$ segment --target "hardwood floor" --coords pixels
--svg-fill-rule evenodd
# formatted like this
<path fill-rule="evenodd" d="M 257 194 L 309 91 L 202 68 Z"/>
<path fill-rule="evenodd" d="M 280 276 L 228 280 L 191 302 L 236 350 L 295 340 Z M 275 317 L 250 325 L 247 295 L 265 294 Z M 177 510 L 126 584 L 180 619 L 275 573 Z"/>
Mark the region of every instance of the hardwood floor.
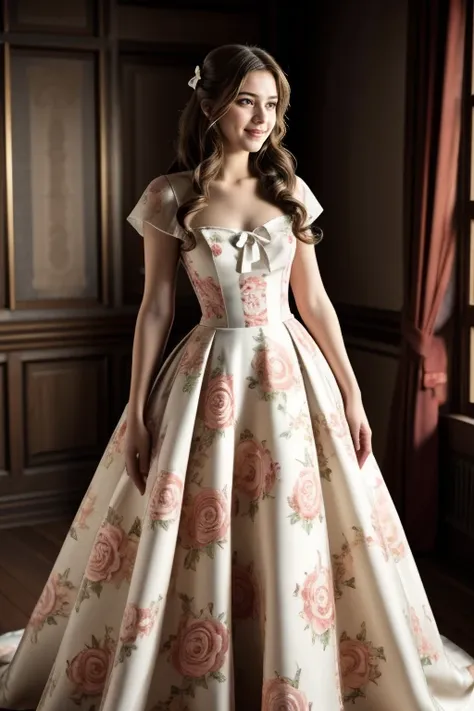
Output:
<path fill-rule="evenodd" d="M 37 525 L 6 529 L 0 529 L 0 634 L 25 627 L 36 603 L 41 593 L 67 533 L 71 522 L 69 518 L 62 520 Z"/>

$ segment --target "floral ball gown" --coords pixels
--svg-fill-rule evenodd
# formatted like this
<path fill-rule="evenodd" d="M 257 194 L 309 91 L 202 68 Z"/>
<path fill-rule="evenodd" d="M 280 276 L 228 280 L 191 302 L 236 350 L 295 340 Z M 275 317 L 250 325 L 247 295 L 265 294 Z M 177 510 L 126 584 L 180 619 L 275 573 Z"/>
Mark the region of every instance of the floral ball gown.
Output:
<path fill-rule="evenodd" d="M 290 217 L 282 215 L 248 232 L 214 226 L 194 228 L 197 247 L 180 255 L 202 308 L 202 320 L 168 357 L 153 383 L 145 415 L 152 435 L 152 455 L 145 496 L 141 497 L 125 470 L 123 446 L 128 414 L 125 409 L 87 491 L 16 652 L 0 670 L 0 704 L 6 708 L 51 711 L 237 711 L 468 711 L 474 709 L 474 682 L 467 668 L 454 663 L 440 636 L 394 505 L 373 456 L 359 470 L 337 383 L 316 342 L 290 312 L 288 302 L 289 275 L 296 247 Z M 158 177 L 149 185 L 128 219 L 142 235 L 144 221 L 157 227 L 156 239 L 187 239 L 176 220 L 176 209 L 191 191 L 190 172 Z M 298 193 L 313 221 L 322 208 L 303 180 L 298 179 Z"/>

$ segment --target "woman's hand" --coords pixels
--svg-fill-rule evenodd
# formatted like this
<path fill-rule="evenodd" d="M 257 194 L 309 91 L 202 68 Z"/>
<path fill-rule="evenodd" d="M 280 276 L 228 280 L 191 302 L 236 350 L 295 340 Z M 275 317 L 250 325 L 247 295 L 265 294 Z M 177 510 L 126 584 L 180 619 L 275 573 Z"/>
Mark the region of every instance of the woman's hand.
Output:
<path fill-rule="evenodd" d="M 150 458 L 151 440 L 150 435 L 143 421 L 137 418 L 127 419 L 127 426 L 125 438 L 125 458 L 127 473 L 133 481 L 142 495 L 145 493 L 146 483 L 150 462 Z"/>
<path fill-rule="evenodd" d="M 354 445 L 359 466 L 359 468 L 362 468 L 369 455 L 372 451 L 372 432 L 366 416 L 360 395 L 351 395 L 345 401 L 345 411 L 351 435 Z"/>

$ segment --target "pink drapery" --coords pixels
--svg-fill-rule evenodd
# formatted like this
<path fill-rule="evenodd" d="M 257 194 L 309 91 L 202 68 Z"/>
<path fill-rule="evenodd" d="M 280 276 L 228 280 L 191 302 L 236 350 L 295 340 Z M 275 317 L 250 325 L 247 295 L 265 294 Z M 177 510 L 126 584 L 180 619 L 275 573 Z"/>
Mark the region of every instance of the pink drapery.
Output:
<path fill-rule="evenodd" d="M 443 339 L 434 334 L 435 322 L 448 286 L 454 262 L 456 238 L 454 218 L 460 134 L 462 85 L 466 13 L 465 0 L 418 0 L 412 7 L 407 98 L 404 213 L 404 301 L 402 313 L 402 350 L 390 421 L 385 468 L 386 479 L 401 513 L 410 544 L 418 553 L 434 550 L 438 520 L 438 407 L 445 399 L 447 375 L 447 352 Z"/>

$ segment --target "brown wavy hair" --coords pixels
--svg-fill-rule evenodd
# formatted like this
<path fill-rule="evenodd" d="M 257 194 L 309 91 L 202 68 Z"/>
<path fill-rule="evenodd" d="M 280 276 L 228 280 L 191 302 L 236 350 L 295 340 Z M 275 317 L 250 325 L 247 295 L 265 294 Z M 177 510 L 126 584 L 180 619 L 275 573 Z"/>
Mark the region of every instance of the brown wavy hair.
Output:
<path fill-rule="evenodd" d="M 195 195 L 178 208 L 177 219 L 187 236 L 185 249 L 192 249 L 197 243 L 189 225 L 190 215 L 202 209 L 208 204 L 210 182 L 219 177 L 224 157 L 224 148 L 219 122 L 236 99 L 249 72 L 264 70 L 269 71 L 275 79 L 278 95 L 276 110 L 276 122 L 273 130 L 258 152 L 249 154 L 249 166 L 251 174 L 256 177 L 267 199 L 291 217 L 294 236 L 304 242 L 314 244 L 321 240 L 322 232 L 318 235 L 309 234 L 308 215 L 304 205 L 293 196 L 296 183 L 294 156 L 281 144 L 286 133 L 285 115 L 289 105 L 290 87 L 283 71 L 272 56 L 259 47 L 234 44 L 218 47 L 207 54 L 200 68 L 201 77 L 180 117 L 179 128 L 177 169 L 193 171 L 192 182 Z M 201 106 L 202 100 L 210 100 L 211 116 L 206 116 Z"/>

